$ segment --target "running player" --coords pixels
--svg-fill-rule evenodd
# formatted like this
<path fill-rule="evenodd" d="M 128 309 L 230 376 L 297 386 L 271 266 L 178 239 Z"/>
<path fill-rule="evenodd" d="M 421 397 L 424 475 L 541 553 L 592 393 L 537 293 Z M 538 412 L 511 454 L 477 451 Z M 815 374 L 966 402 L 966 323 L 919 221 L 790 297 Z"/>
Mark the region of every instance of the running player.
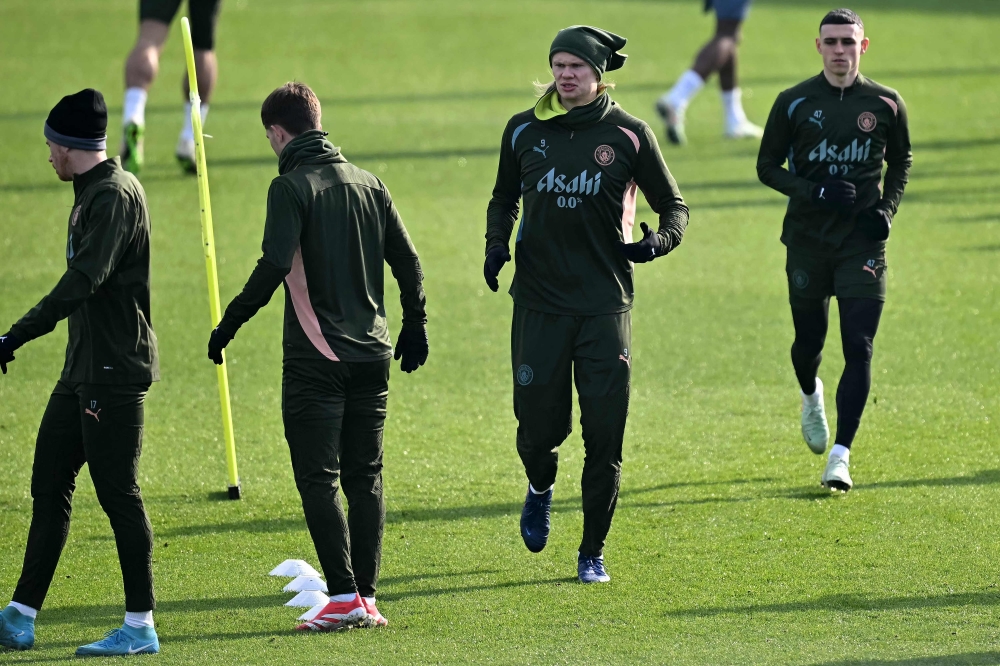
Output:
<path fill-rule="evenodd" d="M 170 25 L 183 0 L 139 0 L 139 32 L 137 41 L 126 62 L 125 71 L 126 90 L 124 99 L 123 130 L 121 157 L 124 169 L 139 175 L 144 162 L 145 109 L 148 91 L 157 75 L 159 67 L 159 58 L 168 35 Z M 208 115 L 209 104 L 217 77 L 217 63 L 214 47 L 215 32 L 221 0 L 188 0 L 188 6 L 199 94 L 201 98 L 201 114 L 203 123 Z M 185 102 L 183 122 L 175 153 L 176 157 L 183 170 L 191 174 L 196 172 L 194 139 L 189 98 L 189 83 L 186 73 L 182 78 L 182 88 Z"/>
<path fill-rule="evenodd" d="M 648 125 L 623 111 L 611 98 L 603 74 L 623 67 L 625 38 L 597 28 L 575 25 L 559 32 L 548 51 L 554 81 L 541 87 L 536 106 L 511 118 L 503 134 L 497 179 L 487 214 L 485 280 L 497 292 L 499 271 L 510 258 L 508 244 L 523 198 L 524 212 L 516 240 L 515 272 L 510 292 L 514 301 L 512 329 L 512 373 L 518 449 L 529 483 L 521 519 L 521 535 L 530 552 L 539 552 L 546 546 L 559 447 L 571 430 L 572 377 L 578 389 L 586 457 L 582 480 L 584 523 L 578 558 L 578 578 L 585 583 L 609 581 L 602 555 L 618 496 L 631 371 L 631 310 L 633 302 L 633 265 L 666 255 L 680 244 L 689 214 Z M 630 243 L 638 188 L 660 220 L 656 233 L 642 222 L 643 239 Z"/>
<path fill-rule="evenodd" d="M 120 655 L 159 652 L 159 645 L 153 622 L 152 532 L 137 481 L 144 422 L 144 400 L 151 382 L 159 380 L 157 341 L 150 322 L 150 224 L 144 191 L 136 178 L 122 169 L 118 158 L 106 158 L 107 111 L 102 93 L 88 89 L 63 98 L 49 114 L 44 129 L 52 165 L 61 181 L 72 181 L 76 199 L 68 220 L 67 269 L 54 289 L 0 338 L 0 368 L 5 374 L 17 348 L 52 331 L 58 322 L 68 318 L 68 340 L 65 365 L 43 415 L 37 438 L 31 477 L 32 515 L 21 575 L 10 604 L 0 613 L 0 645 L 15 649 L 30 649 L 34 643 L 34 620 L 44 602 L 69 531 L 75 480 L 85 461 L 100 504 L 111 522 L 123 577 L 126 609 L 124 625 L 96 642 L 79 648 L 77 655 Z"/>
<path fill-rule="evenodd" d="M 752 0 L 705 0 L 705 11 L 714 9 L 716 16 L 716 30 L 713 37 L 699 52 L 691 68 L 682 74 L 674 86 L 657 101 L 656 109 L 666 127 L 667 138 L 672 144 L 681 145 L 686 144 L 685 117 L 687 106 L 713 73 L 718 72 L 724 116 L 724 136 L 731 139 L 760 138 L 764 130 L 747 119 L 742 104 L 742 94 L 738 84 L 738 55 L 742 23 L 746 18 Z"/>
<path fill-rule="evenodd" d="M 823 60 L 823 72 L 781 93 L 770 111 L 756 166 L 761 182 L 789 197 L 781 239 L 787 248 L 786 269 L 795 337 L 790 356 L 801 388 L 803 437 L 814 454 L 824 453 L 830 436 L 824 409 L 823 384 L 817 376 L 828 325 L 829 297 L 837 296 L 846 365 L 836 394 L 838 417 L 836 437 L 821 479 L 823 486 L 846 492 L 854 485 L 849 472 L 849 456 L 870 389 L 873 345 L 886 295 L 886 242 L 906 185 L 912 160 L 906 109 L 900 94 L 859 74 L 859 62 L 869 45 L 860 16 L 847 8 L 830 11 L 821 21 L 816 47 Z"/>
<path fill-rule="evenodd" d="M 282 414 L 294 475 L 308 525 L 331 595 L 329 604 L 312 620 L 297 627 L 303 631 L 329 631 L 358 626 L 386 625 L 375 604 L 385 513 L 382 489 L 382 440 L 387 401 L 390 359 L 393 355 L 384 306 L 384 263 L 388 263 L 400 288 L 403 322 L 394 354 L 404 372 L 412 372 L 425 362 L 428 354 L 425 302 L 419 258 L 386 188 L 377 177 L 350 164 L 322 131 L 320 102 L 305 83 L 289 83 L 273 91 L 263 103 L 261 117 L 270 144 L 278 159 L 279 176 L 272 181 L 268 194 L 262 256 L 240 295 L 230 303 L 220 324 L 211 334 L 207 355 L 221 365 L 223 350 L 243 324 L 268 302 L 276 288 L 284 283 L 286 292 L 283 342 Z M 337 489 L 341 484 L 350 507 L 345 517 Z"/>

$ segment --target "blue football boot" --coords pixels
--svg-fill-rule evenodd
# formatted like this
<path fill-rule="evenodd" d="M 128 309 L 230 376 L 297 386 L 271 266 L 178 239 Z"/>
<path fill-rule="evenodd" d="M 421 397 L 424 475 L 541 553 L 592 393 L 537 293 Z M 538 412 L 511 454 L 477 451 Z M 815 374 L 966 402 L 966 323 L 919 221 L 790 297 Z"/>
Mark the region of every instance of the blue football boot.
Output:
<path fill-rule="evenodd" d="M 585 556 L 578 553 L 578 577 L 581 583 L 589 583 L 610 582 L 610 577 L 604 566 L 603 556 Z"/>
<path fill-rule="evenodd" d="M 28 650 L 34 645 L 34 619 L 21 613 L 12 606 L 6 606 L 0 614 L 0 645 L 15 650 Z"/>
<path fill-rule="evenodd" d="M 550 530 L 550 512 L 553 494 L 551 486 L 545 493 L 539 494 L 533 493 L 530 484 L 528 490 L 521 516 L 520 527 L 522 538 L 529 551 L 536 553 L 542 551 L 546 545 Z"/>
<path fill-rule="evenodd" d="M 76 651 L 77 656 L 118 656 L 138 654 L 155 654 L 159 652 L 158 637 L 153 627 L 147 627 L 137 628 L 124 625 L 120 628 L 111 630 L 106 633 L 103 639 L 90 644 L 79 647 Z"/>

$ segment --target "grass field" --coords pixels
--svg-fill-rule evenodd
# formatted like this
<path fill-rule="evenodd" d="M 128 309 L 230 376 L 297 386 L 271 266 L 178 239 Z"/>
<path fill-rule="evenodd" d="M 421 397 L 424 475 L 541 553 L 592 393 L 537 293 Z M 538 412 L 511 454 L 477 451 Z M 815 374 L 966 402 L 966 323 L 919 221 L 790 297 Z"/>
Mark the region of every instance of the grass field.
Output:
<path fill-rule="evenodd" d="M 582 449 L 578 428 L 563 447 L 551 543 L 539 556 L 526 552 L 516 528 L 525 481 L 514 447 L 509 361 L 510 298 L 486 290 L 481 273 L 485 218 L 504 122 L 532 103 L 530 81 L 546 75 L 545 53 L 557 28 L 592 23 L 628 36 L 629 65 L 615 74 L 617 102 L 653 123 L 652 102 L 684 69 L 711 28 L 697 0 L 570 2 L 226 0 L 217 39 L 222 74 L 206 126 L 223 302 L 237 293 L 258 258 L 267 186 L 277 169 L 259 121 L 259 103 L 272 88 L 294 78 L 311 84 L 324 102 L 324 124 L 347 157 L 387 182 L 426 267 L 431 346 L 429 364 L 414 375 L 394 374 L 385 442 L 388 515 L 379 606 L 391 623 L 385 631 L 297 636 L 282 581 L 265 574 L 285 557 L 316 561 L 292 479 L 279 411 L 281 297 L 240 332 L 229 353 L 244 501 L 227 502 L 214 368 L 204 354 L 209 328 L 195 181 L 180 174 L 171 156 L 180 122 L 181 43 L 175 24 L 148 107 L 146 188 L 153 222 L 153 320 L 159 337 L 164 381 L 149 394 L 141 485 L 156 533 L 157 626 L 164 664 L 471 663 L 868 664 L 1000 664 L 1000 501 L 998 332 L 1000 328 L 999 55 L 1000 4 L 992 0 L 866 0 L 857 4 L 873 42 L 862 71 L 899 90 L 909 104 L 915 168 L 888 248 L 889 300 L 877 342 L 872 395 L 852 460 L 856 489 L 833 497 L 817 486 L 823 462 L 800 441 L 797 388 L 788 358 L 791 333 L 779 232 L 785 199 L 756 182 L 754 143 L 724 143 L 714 82 L 695 101 L 689 114 L 690 147 L 663 151 L 691 208 L 690 230 L 675 255 L 637 268 L 632 403 L 619 508 L 605 554 L 613 583 L 587 588 L 575 583 Z M 110 144 L 118 146 L 123 62 L 134 38 L 135 1 L 4 0 L 0 8 L 0 327 L 9 326 L 51 289 L 63 269 L 64 233 L 73 190 L 52 174 L 40 127 L 58 97 L 90 85 L 103 90 L 112 108 Z M 85 471 L 76 496 L 74 527 L 38 626 L 35 651 L 0 655 L 0 663 L 58 662 L 121 621 L 123 601 L 114 542 Z M 65 327 L 23 349 L 0 386 L 0 604 L 17 581 L 30 514 L 29 475 L 35 431 L 62 362 Z M 762 123 L 777 92 L 821 70 L 811 42 L 827 3 L 808 0 L 758 0 L 746 26 L 741 65 L 748 114 Z M 830 407 L 842 362 L 835 332 L 821 370 Z M 392 329 L 400 322 L 394 286 L 388 287 Z M 643 201 L 638 220 L 653 220 Z"/>

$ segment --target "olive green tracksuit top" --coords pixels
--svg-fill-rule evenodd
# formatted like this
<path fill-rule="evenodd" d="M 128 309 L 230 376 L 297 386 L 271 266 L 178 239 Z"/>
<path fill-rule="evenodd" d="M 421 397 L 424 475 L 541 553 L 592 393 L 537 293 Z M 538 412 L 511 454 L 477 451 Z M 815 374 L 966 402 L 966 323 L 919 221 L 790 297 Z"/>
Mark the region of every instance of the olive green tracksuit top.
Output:
<path fill-rule="evenodd" d="M 310 130 L 296 137 L 283 150 L 279 159 L 279 176 L 272 181 L 268 194 L 267 213 L 262 249 L 263 255 L 242 291 L 228 306 L 218 329 L 231 336 L 264 305 L 282 281 L 286 291 L 283 341 L 284 359 L 320 360 L 362 362 L 388 359 L 393 354 L 384 305 L 384 262 L 388 263 L 399 285 L 404 325 L 426 325 L 423 277 L 417 253 L 384 184 L 375 176 L 349 163 L 320 130 Z"/>
<path fill-rule="evenodd" d="M 881 244 L 855 231 L 857 214 L 866 208 L 877 205 L 891 216 L 895 214 L 903 194 L 912 160 L 906 107 L 898 92 L 859 75 L 853 85 L 842 89 L 834 86 L 821 74 L 780 93 L 770 113 L 760 147 L 757 168 L 761 182 L 789 197 L 781 239 L 786 246 L 800 250 L 821 252 L 860 249 Z M 828 179 L 841 179 L 853 183 L 857 189 L 857 201 L 850 210 L 841 211 L 819 206 L 810 199 L 815 184 Z M 883 164 L 887 165 L 883 182 Z"/>
<path fill-rule="evenodd" d="M 668 253 L 680 243 L 688 221 L 688 209 L 662 157 L 653 132 L 644 122 L 626 113 L 604 93 L 591 103 L 554 116 L 544 111 L 552 106 L 554 92 L 542 98 L 536 107 L 516 115 L 508 122 L 503 135 L 497 180 L 487 212 L 486 251 L 496 246 L 507 247 L 523 199 L 523 216 L 516 236 L 515 271 L 510 292 L 517 306 L 552 314 L 591 316 L 629 311 L 633 303 L 633 267 L 619 250 L 618 242 L 630 242 L 635 213 L 637 190 L 641 190 L 651 208 L 659 217 L 660 254 Z"/>
<path fill-rule="evenodd" d="M 51 332 L 60 320 L 68 317 L 68 340 L 62 380 L 75 383 L 125 385 L 159 381 L 157 342 L 150 320 L 150 221 L 143 189 L 135 177 L 122 169 L 118 158 L 112 158 L 73 178 L 75 201 L 69 218 L 66 254 L 67 270 L 51 292 L 11 328 L 10 333 L 23 344 Z"/>

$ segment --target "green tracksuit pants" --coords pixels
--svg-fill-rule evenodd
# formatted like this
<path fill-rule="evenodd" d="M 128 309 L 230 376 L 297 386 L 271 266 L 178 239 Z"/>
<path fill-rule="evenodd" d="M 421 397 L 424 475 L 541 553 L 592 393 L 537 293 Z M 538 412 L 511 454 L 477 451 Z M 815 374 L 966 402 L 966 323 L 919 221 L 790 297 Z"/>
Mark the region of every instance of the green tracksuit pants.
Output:
<path fill-rule="evenodd" d="M 356 362 L 286 359 L 283 366 L 282 407 L 285 435 L 290 449 L 293 471 L 308 527 L 331 595 L 359 592 L 364 597 L 374 596 L 378 578 L 385 518 L 382 481 L 382 441 L 387 402 L 390 361 Z M 345 515 L 338 491 L 342 488 L 350 511 Z"/>
<path fill-rule="evenodd" d="M 515 306 L 512 327 L 512 364 L 514 387 L 514 412 L 518 420 L 517 449 L 532 487 L 542 491 L 553 485 L 557 477 L 558 448 L 572 430 L 572 379 L 579 395 L 585 459 L 581 483 L 584 521 L 580 553 L 588 556 L 601 555 L 615 510 L 620 482 L 623 440 L 629 403 L 631 318 L 630 312 L 595 316 L 572 316 L 554 315 Z"/>

